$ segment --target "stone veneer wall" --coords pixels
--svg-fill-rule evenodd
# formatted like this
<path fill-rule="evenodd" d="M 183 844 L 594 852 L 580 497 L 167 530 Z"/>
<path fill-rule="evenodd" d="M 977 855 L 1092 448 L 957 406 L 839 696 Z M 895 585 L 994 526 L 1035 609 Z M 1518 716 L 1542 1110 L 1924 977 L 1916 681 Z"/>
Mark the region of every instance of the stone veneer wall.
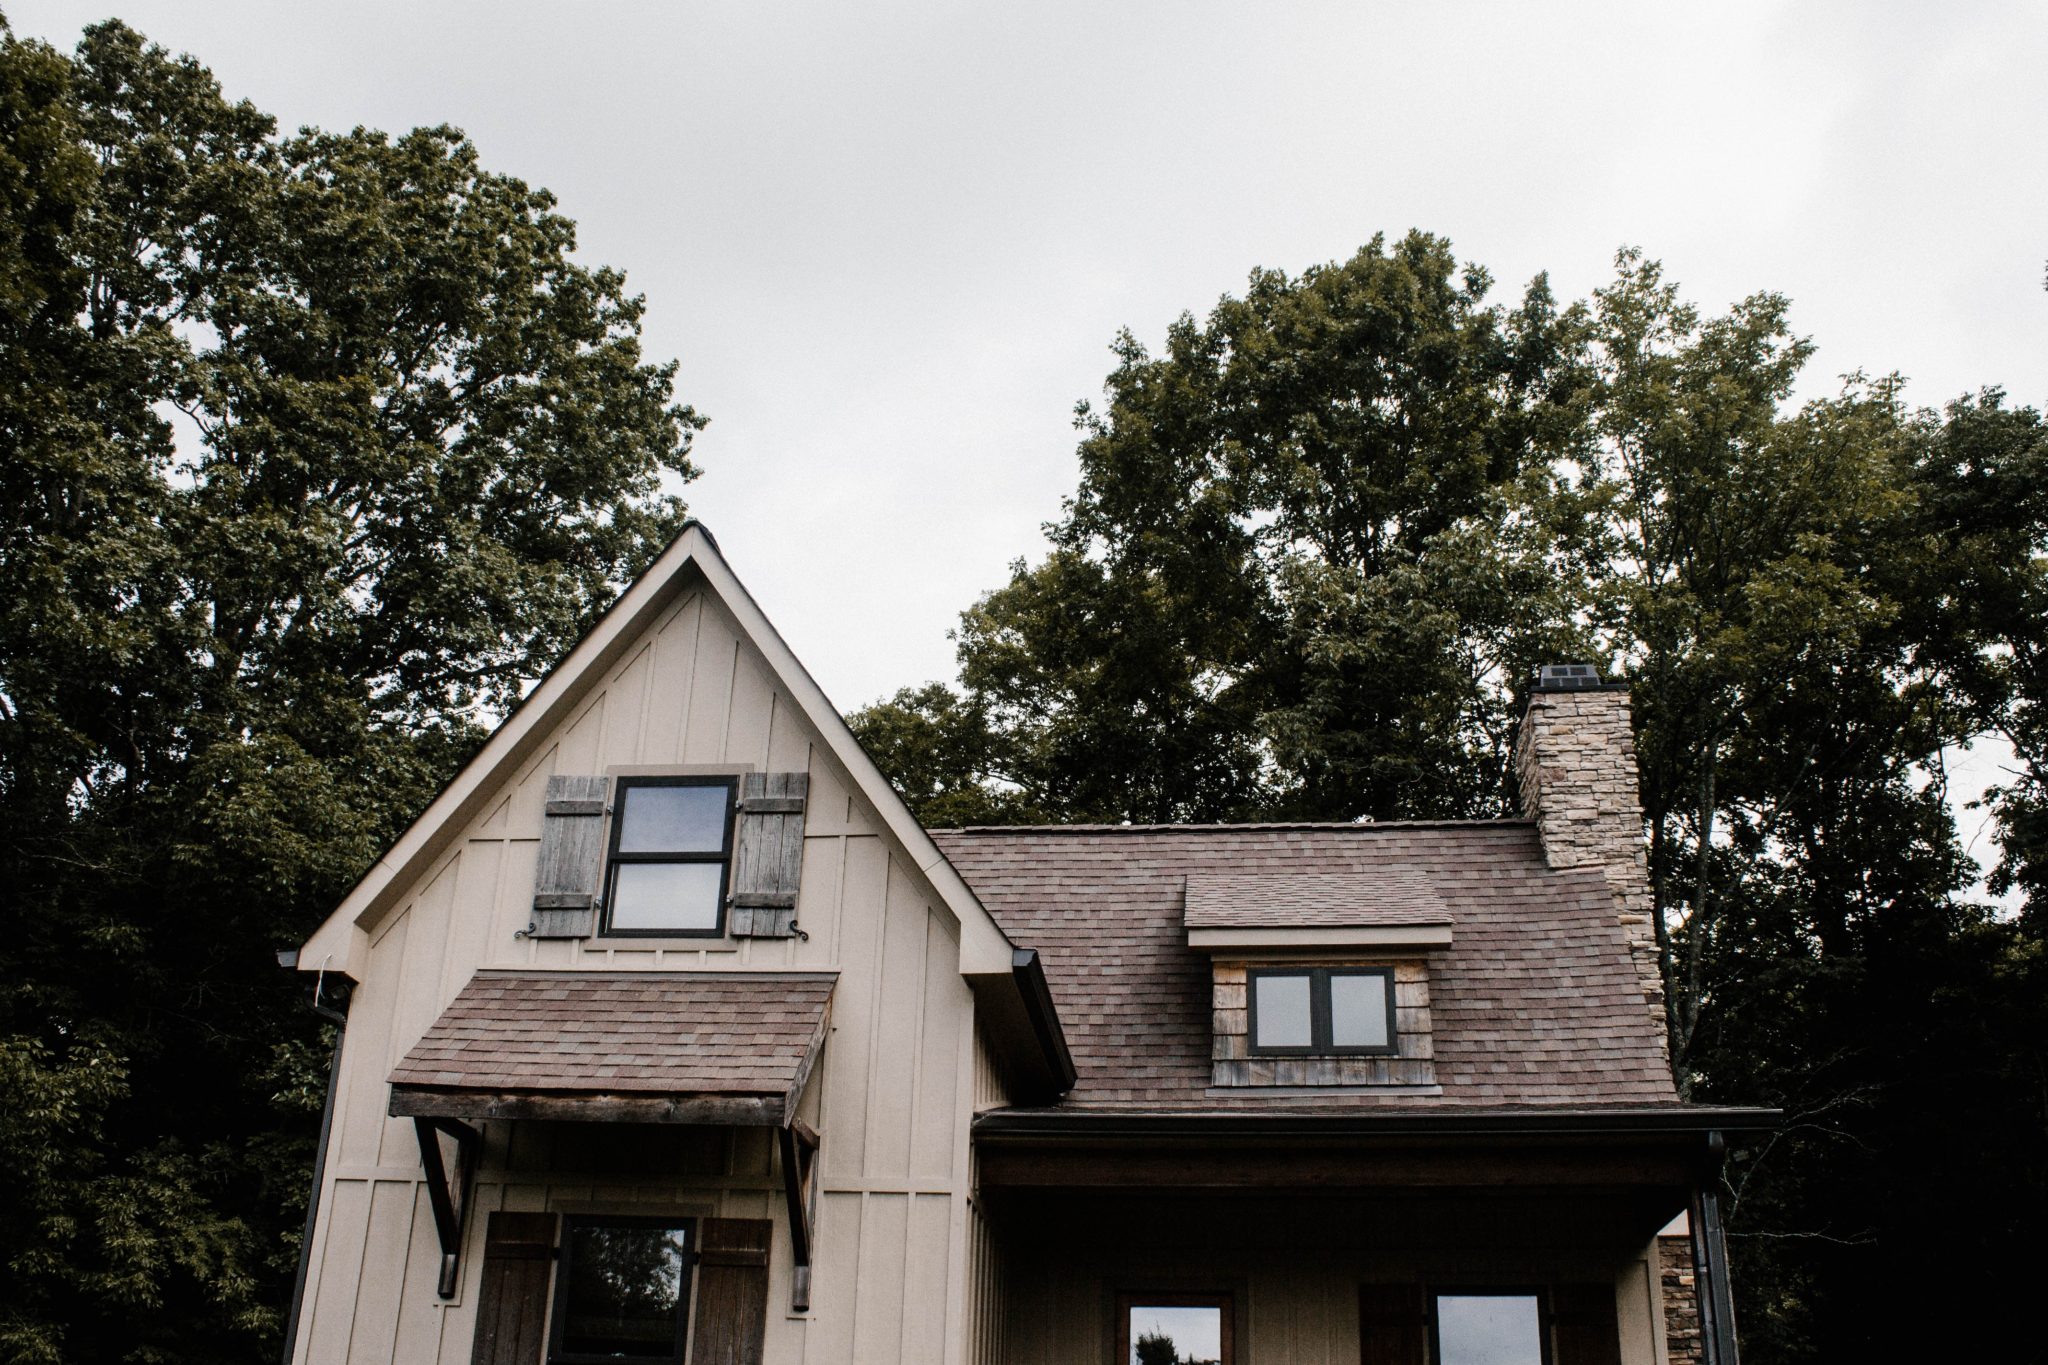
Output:
<path fill-rule="evenodd" d="M 1665 1235 L 1656 1238 L 1664 1321 L 1667 1365 L 1703 1365 L 1704 1351 L 1691 1239 L 1686 1235 Z"/>
<path fill-rule="evenodd" d="M 1664 994 L 1657 948 L 1628 696 L 1624 688 L 1611 686 L 1585 690 L 1534 691 L 1518 737 L 1516 757 L 1522 808 L 1535 822 L 1549 867 L 1599 866 L 1615 895 L 1618 918 L 1630 942 L 1646 1002 L 1657 1021 L 1659 1039 L 1664 1039 Z"/>
<path fill-rule="evenodd" d="M 1218 961 L 1213 965 L 1212 1086 L 1435 1086 L 1427 969 L 1421 960 L 1337 961 L 1318 958 L 1311 961 Z M 1394 973 L 1396 1050 L 1393 1055 L 1325 1057 L 1252 1057 L 1249 1052 L 1247 985 L 1247 966 L 1391 967 Z"/>

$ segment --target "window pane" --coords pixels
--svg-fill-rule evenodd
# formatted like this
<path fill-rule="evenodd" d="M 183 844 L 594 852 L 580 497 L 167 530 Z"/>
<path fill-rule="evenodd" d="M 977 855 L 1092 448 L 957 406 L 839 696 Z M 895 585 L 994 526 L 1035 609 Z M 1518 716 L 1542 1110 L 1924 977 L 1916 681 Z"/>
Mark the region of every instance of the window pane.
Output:
<path fill-rule="evenodd" d="M 1538 1299 L 1532 1295 L 1439 1295 L 1436 1299 L 1440 1365 L 1542 1365 L 1542 1338 Z"/>
<path fill-rule="evenodd" d="M 723 850 L 729 788 L 723 785 L 703 786 L 629 786 L 622 788 L 622 810 L 620 814 L 619 851 L 626 853 L 691 852 L 716 853 Z"/>
<path fill-rule="evenodd" d="M 1332 1044 L 1338 1047 L 1380 1047 L 1388 1044 L 1387 977 L 1380 974 L 1333 974 L 1330 978 Z"/>
<path fill-rule="evenodd" d="M 1312 1042 L 1310 997 L 1310 978 L 1307 974 L 1293 975 L 1263 974 L 1252 978 L 1256 994 L 1254 1007 L 1257 1033 L 1254 1044 L 1259 1047 L 1309 1047 Z"/>
<path fill-rule="evenodd" d="M 1222 1310 L 1218 1307 L 1154 1307 L 1133 1305 L 1129 1311 L 1130 1358 L 1126 1365 L 1213 1365 L 1221 1360 Z"/>
<path fill-rule="evenodd" d="M 613 1227 L 572 1225 L 568 1235 L 569 1281 L 564 1307 L 561 1349 L 564 1353 L 628 1358 L 672 1359 L 678 1356 L 687 1251 L 686 1227 Z"/>
<path fill-rule="evenodd" d="M 615 930 L 674 929 L 689 930 L 712 930 L 718 926 L 722 863 L 624 863 L 616 864 L 608 925 Z"/>

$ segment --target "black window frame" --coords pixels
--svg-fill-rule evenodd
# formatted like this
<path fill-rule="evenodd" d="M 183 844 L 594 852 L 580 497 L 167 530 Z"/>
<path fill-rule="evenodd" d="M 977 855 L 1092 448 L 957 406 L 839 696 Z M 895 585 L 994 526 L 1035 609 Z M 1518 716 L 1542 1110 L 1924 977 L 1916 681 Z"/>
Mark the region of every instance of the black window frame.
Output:
<path fill-rule="evenodd" d="M 1520 1284 L 1481 1284 L 1477 1285 L 1437 1284 L 1426 1288 L 1427 1326 L 1430 1365 L 1443 1365 L 1439 1302 L 1442 1297 L 1473 1297 L 1532 1298 L 1536 1301 L 1540 1358 L 1544 1365 L 1554 1365 L 1552 1304 L 1548 1286 Z"/>
<path fill-rule="evenodd" d="M 1246 990 L 1248 1055 L 1263 1057 L 1348 1056 L 1385 1056 L 1399 1053 L 1393 969 L 1385 966 L 1248 968 Z M 1330 979 L 1334 976 L 1378 976 L 1386 982 L 1386 1043 L 1382 1045 L 1337 1045 L 1332 1042 Z M 1258 980 L 1269 977 L 1307 977 L 1310 982 L 1311 1042 L 1305 1046 L 1261 1046 L 1258 1041 Z"/>
<path fill-rule="evenodd" d="M 601 936 L 624 938 L 721 938 L 726 935 L 738 810 L 739 777 L 730 775 L 650 775 L 617 777 L 613 782 L 605 868 Z M 681 864 L 718 863 L 720 870 L 715 922 L 710 928 L 616 928 L 611 922 L 618 868 L 625 864 Z M 726 808 L 721 847 L 717 852 L 669 852 L 621 853 L 620 846 L 625 808 L 632 789 L 668 787 L 720 787 L 726 791 Z"/>
<path fill-rule="evenodd" d="M 644 1361 L 680 1365 L 687 1359 L 694 1308 L 700 1220 L 694 1217 L 665 1217 L 650 1215 L 565 1214 L 560 1220 L 550 1318 L 547 1336 L 547 1365 L 618 1365 L 622 1361 Z M 683 1255 L 684 1279 L 679 1298 L 674 1354 L 666 1356 L 626 1357 L 564 1351 L 560 1346 L 565 1329 L 572 1264 L 573 1230 L 579 1227 L 621 1228 L 648 1227 L 668 1229 L 680 1226 L 685 1229 Z"/>

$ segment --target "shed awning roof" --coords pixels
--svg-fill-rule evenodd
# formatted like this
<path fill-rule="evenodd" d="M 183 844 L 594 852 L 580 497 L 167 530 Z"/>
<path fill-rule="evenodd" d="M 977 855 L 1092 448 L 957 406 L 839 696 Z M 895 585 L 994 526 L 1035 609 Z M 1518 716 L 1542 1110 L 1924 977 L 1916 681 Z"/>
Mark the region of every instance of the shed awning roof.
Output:
<path fill-rule="evenodd" d="M 476 974 L 391 1074 L 390 1114 L 405 1116 L 578 1119 L 603 1121 L 785 1125 L 791 1122 L 828 1028 L 835 974 L 483 971 Z"/>

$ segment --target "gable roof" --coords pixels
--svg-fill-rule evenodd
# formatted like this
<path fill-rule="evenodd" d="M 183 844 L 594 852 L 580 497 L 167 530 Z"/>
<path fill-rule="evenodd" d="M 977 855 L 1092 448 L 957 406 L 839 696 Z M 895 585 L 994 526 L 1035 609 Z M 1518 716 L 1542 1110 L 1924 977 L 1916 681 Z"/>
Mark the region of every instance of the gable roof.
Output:
<path fill-rule="evenodd" d="M 1607 884 L 1596 868 L 1549 869 L 1529 821 L 1453 824 L 983 828 L 935 832 L 935 839 L 1014 939 L 1040 952 L 1079 1077 L 1061 1110 L 1124 1112 L 1276 1112 L 1290 1109 L 1676 1106 L 1677 1096 L 1662 1056 L 1656 1018 L 1645 999 Z M 1441 1094 L 1211 1089 L 1211 981 L 1209 956 L 1188 947 L 1182 914 L 1189 880 L 1215 877 L 1304 876 L 1423 881 L 1446 906 L 1457 927 L 1454 944 L 1427 957 L 1435 1071 Z"/>
<path fill-rule="evenodd" d="M 693 519 L 503 722 L 427 808 L 369 870 L 307 942 L 298 959 L 306 968 L 351 972 L 352 931 L 372 926 L 426 872 L 522 762 L 531 757 L 644 631 L 692 585 L 708 592 L 721 604 L 882 822 L 960 925 L 962 975 L 1010 978 L 1014 948 L 859 744 L 840 715 L 731 570 L 708 531 Z"/>

